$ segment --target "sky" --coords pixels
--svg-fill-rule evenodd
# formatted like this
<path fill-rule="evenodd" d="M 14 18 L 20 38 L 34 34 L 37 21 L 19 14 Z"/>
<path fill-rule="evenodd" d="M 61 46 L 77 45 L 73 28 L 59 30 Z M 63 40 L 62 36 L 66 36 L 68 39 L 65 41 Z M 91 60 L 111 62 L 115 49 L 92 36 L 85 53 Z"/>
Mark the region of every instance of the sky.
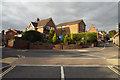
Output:
<path fill-rule="evenodd" d="M 117 0 L 111 1 L 113 0 L 109 0 L 110 2 L 107 0 L 103 2 L 102 2 L 98 0 L 98 2 L 94 0 L 93 0 L 90 2 L 84 0 L 84 3 L 82 0 L 80 1 L 76 0 L 76 2 L 72 0 L 63 0 L 60 2 L 58 2 L 54 0 L 52 0 L 48 2 L 47 0 L 43 1 L 35 0 L 28 0 L 30 1 L 24 0 L 14 0 L 8 1 L 10 0 L 3 0 L 5 1 L 1 1 L 0 8 L 1 6 L 0 13 L 1 17 L 0 22 L 1 23 L 0 26 L 1 26 L 0 30 L 7 30 L 8 28 L 21 30 L 25 30 L 25 28 L 29 25 L 31 21 L 36 21 L 37 18 L 41 19 L 45 19 L 51 17 L 56 25 L 61 23 L 66 22 L 83 19 L 86 25 L 86 28 L 87 32 L 90 28 L 92 23 L 93 25 L 94 23 L 94 27 L 99 30 L 104 30 L 108 32 L 108 31 L 113 30 L 118 30 L 116 26 L 118 22 L 118 4 Z"/>

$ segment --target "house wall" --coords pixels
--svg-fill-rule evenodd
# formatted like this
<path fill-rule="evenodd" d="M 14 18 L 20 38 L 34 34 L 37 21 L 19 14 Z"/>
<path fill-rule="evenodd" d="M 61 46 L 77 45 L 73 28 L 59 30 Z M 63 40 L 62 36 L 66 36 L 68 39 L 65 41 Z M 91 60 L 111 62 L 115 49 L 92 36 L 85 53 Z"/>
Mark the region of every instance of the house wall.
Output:
<path fill-rule="evenodd" d="M 27 29 L 27 31 L 30 30 L 35 30 L 35 29 L 32 25 L 31 23 Z"/>
<path fill-rule="evenodd" d="M 43 28 L 38 28 L 37 30 L 38 32 L 43 33 Z"/>
<path fill-rule="evenodd" d="M 83 22 L 79 23 L 78 27 L 79 25 L 79 32 L 85 32 L 85 27 L 86 29 L 85 25 L 86 26 L 84 22 L 82 21 Z M 81 28 L 81 26 L 84 26 L 84 28 Z"/>
<path fill-rule="evenodd" d="M 53 21 L 54 20 L 50 20 L 46 25 L 45 27 L 47 26 L 54 27 L 52 28 L 56 29 L 55 25 Z"/>
<path fill-rule="evenodd" d="M 13 38 L 17 33 L 11 30 L 9 31 L 7 31 L 5 36 L 5 40 L 12 39 L 13 39 Z M 11 33 L 13 34 L 10 34 Z"/>
<path fill-rule="evenodd" d="M 62 34 L 67 34 L 75 33 L 79 33 L 80 30 L 84 32 L 86 31 L 82 29 L 80 29 L 80 24 L 73 24 L 71 25 L 66 25 L 64 29 L 62 29 Z M 61 27 L 58 27 L 57 34 L 58 35 L 60 35 L 61 33 Z"/>

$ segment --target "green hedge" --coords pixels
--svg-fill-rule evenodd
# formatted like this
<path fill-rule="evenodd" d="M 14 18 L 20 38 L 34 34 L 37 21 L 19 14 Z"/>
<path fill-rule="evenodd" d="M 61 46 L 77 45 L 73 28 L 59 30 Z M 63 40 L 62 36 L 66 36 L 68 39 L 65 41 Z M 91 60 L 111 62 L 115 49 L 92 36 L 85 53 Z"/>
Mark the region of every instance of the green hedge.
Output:
<path fill-rule="evenodd" d="M 38 41 L 42 41 L 42 37 L 43 38 L 41 33 L 37 31 L 33 30 L 31 30 L 23 32 L 23 34 L 22 39 L 27 41 L 34 42 Z"/>
<path fill-rule="evenodd" d="M 76 44 L 74 43 L 78 44 L 76 45 L 81 44 L 77 42 L 80 41 L 84 44 L 91 43 L 96 43 L 97 41 L 97 33 L 93 32 L 88 32 L 86 33 L 81 33 L 69 34 L 63 35 L 65 36 L 62 40 L 65 42 L 63 43 Z"/>

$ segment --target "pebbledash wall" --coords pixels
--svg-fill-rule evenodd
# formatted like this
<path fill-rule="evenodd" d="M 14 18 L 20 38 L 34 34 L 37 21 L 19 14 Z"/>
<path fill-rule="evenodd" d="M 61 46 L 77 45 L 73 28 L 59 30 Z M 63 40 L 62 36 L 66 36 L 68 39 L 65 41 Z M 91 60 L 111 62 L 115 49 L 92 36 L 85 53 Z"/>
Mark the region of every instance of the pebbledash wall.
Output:
<path fill-rule="evenodd" d="M 32 44 L 28 44 L 26 41 L 22 40 L 18 40 L 16 41 L 12 41 L 8 42 L 7 48 L 8 47 L 19 49 L 76 49 L 87 48 L 91 46 L 93 47 L 96 45 L 87 44 L 89 45 L 62 45 L 58 44 L 54 45 L 35 45 L 31 43 Z"/>

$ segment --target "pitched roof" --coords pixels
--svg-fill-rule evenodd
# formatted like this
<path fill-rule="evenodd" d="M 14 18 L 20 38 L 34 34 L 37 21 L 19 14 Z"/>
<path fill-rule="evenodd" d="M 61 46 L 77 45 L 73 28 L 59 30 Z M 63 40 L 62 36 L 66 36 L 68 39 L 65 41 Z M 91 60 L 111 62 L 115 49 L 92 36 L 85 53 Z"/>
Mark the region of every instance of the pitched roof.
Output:
<path fill-rule="evenodd" d="M 49 19 L 44 19 L 39 21 L 33 22 L 32 23 L 34 27 L 43 26 L 47 24 L 47 22 L 48 22 L 53 18 L 47 18 Z"/>
<path fill-rule="evenodd" d="M 57 26 L 62 26 L 74 24 L 81 23 L 79 22 L 83 21 L 83 19 L 79 20 L 73 21 L 62 23 L 61 23 L 55 26 L 59 27 Z"/>
<path fill-rule="evenodd" d="M 114 37 L 119 36 L 119 32 L 117 33 L 112 37 L 116 38 Z"/>
<path fill-rule="evenodd" d="M 18 34 L 20 34 L 24 31 L 18 30 L 12 29 L 14 30 L 11 31 L 14 31 Z"/>
<path fill-rule="evenodd" d="M 93 25 L 92 23 L 91 27 L 88 32 L 97 32 L 98 34 L 98 32 Z"/>

